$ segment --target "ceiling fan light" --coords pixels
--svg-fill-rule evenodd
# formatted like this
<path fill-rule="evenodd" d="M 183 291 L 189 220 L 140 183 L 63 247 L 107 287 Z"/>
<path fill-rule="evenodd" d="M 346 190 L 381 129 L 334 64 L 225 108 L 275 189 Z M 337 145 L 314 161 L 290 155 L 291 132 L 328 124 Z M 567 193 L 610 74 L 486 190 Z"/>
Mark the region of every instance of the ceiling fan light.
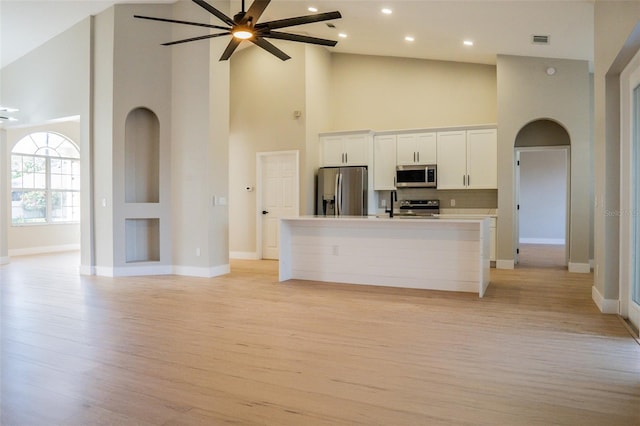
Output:
<path fill-rule="evenodd" d="M 232 33 L 233 37 L 243 40 L 251 39 L 254 35 L 253 31 L 247 28 L 241 27 L 238 28 L 233 30 Z"/>

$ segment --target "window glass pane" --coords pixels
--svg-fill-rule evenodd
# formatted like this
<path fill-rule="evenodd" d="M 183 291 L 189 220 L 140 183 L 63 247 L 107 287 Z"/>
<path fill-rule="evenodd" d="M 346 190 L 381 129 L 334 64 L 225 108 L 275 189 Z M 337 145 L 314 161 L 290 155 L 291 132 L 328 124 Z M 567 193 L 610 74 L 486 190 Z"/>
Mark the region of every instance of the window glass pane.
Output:
<path fill-rule="evenodd" d="M 46 191 L 12 191 L 12 224 L 33 223 L 41 223 L 46 222 Z"/>
<path fill-rule="evenodd" d="M 46 147 L 47 145 L 47 133 L 43 132 L 36 132 L 38 133 L 33 133 L 29 136 L 32 140 L 36 146 L 37 148 Z"/>
<path fill-rule="evenodd" d="M 41 189 L 46 189 L 46 174 L 42 173 L 35 173 L 34 176 L 34 188 Z"/>
<path fill-rule="evenodd" d="M 25 137 L 18 142 L 14 147 L 12 151 L 13 153 L 28 154 L 34 154 L 37 148 L 33 141 L 30 137 Z"/>
<path fill-rule="evenodd" d="M 56 173 L 58 174 L 62 172 L 62 163 L 64 160 L 54 158 L 50 160 L 51 174 Z"/>
<path fill-rule="evenodd" d="M 51 174 L 51 188 L 54 189 L 64 189 L 64 187 L 62 183 L 62 175 L 58 174 Z"/>
<path fill-rule="evenodd" d="M 62 157 L 75 158 L 79 158 L 79 152 L 77 148 L 74 144 L 67 140 L 64 140 L 56 150 Z"/>
<path fill-rule="evenodd" d="M 52 192 L 52 220 L 55 222 L 65 222 L 76 221 L 80 219 L 79 197 L 79 193 L 63 191 Z"/>
<path fill-rule="evenodd" d="M 21 188 L 22 186 L 23 167 L 22 164 L 22 156 L 13 155 L 11 161 L 11 188 Z"/>

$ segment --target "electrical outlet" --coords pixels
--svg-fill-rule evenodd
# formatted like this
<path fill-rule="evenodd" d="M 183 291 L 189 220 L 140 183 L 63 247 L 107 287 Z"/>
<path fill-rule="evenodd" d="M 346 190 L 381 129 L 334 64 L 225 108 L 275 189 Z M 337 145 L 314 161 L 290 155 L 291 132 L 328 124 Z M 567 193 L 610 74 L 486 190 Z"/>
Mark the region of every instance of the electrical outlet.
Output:
<path fill-rule="evenodd" d="M 451 207 L 455 207 L 456 203 L 455 199 L 451 199 L 450 201 L 450 205 Z"/>
<path fill-rule="evenodd" d="M 381 206 L 382 208 L 386 208 L 386 199 L 383 198 L 381 201 Z"/>

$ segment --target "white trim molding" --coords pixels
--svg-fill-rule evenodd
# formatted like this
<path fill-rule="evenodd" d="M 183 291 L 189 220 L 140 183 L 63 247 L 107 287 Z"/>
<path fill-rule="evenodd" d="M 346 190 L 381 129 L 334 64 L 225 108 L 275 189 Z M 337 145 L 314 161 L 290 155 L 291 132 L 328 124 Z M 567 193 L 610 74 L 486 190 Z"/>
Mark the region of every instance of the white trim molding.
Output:
<path fill-rule="evenodd" d="M 185 266 L 173 265 L 173 272 L 175 275 L 188 276 L 208 278 L 224 275 L 230 273 L 230 264 L 221 265 L 210 267 L 197 267 Z"/>
<path fill-rule="evenodd" d="M 6 257 L 0 257 L 0 265 L 10 264 L 10 257 L 8 256 L 4 256 Z"/>
<path fill-rule="evenodd" d="M 591 272 L 591 268 L 589 263 L 575 263 L 569 262 L 568 265 L 568 271 L 572 273 L 589 273 Z"/>
<path fill-rule="evenodd" d="M 565 245 L 565 238 L 531 238 L 521 237 L 519 242 L 523 244 L 535 244 L 556 245 Z"/>
<path fill-rule="evenodd" d="M 496 260 L 496 269 L 514 269 L 515 265 L 513 259 L 500 259 Z"/>
<path fill-rule="evenodd" d="M 620 310 L 620 304 L 619 300 L 615 299 L 606 299 L 603 297 L 595 286 L 592 286 L 592 298 L 594 302 L 601 312 L 605 314 L 619 314 Z"/>
<path fill-rule="evenodd" d="M 39 254 L 60 252 L 71 251 L 76 251 L 80 250 L 80 243 L 76 244 L 71 244 L 59 245 L 45 246 L 33 247 L 18 249 L 9 249 L 8 252 L 9 256 L 15 256 L 32 255 Z"/>
<path fill-rule="evenodd" d="M 80 265 L 79 268 L 79 274 L 82 275 L 88 276 L 92 275 L 96 275 L 96 267 L 95 267 L 91 265 Z"/>
<path fill-rule="evenodd" d="M 234 251 L 230 251 L 229 254 L 230 259 L 254 260 L 260 260 L 260 255 L 256 252 L 250 252 Z"/>

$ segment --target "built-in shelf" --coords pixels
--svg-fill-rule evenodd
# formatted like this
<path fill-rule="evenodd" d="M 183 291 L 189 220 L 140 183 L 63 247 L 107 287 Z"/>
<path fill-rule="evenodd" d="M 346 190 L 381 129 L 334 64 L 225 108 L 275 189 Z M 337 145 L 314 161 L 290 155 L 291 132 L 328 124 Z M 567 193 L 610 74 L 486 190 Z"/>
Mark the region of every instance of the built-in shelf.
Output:
<path fill-rule="evenodd" d="M 159 157 L 160 151 L 159 134 L 159 120 L 154 112 L 146 108 L 136 108 L 128 114 L 125 125 L 125 203 L 159 203 Z"/>
<path fill-rule="evenodd" d="M 158 218 L 141 219 L 137 218 L 135 219 L 125 219 L 126 257 L 126 263 L 160 261 L 160 222 Z"/>

